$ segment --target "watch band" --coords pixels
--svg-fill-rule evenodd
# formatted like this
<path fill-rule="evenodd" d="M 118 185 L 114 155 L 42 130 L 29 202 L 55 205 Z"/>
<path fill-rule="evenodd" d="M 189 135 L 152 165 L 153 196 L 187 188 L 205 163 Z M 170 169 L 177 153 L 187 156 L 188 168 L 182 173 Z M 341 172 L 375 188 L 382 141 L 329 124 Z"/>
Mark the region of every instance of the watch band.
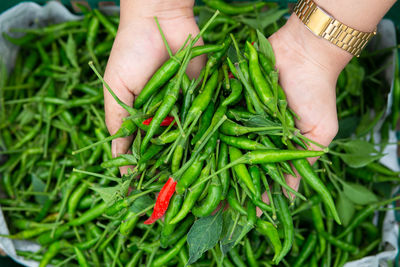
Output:
<path fill-rule="evenodd" d="M 299 0 L 294 8 L 294 12 L 310 31 L 316 35 L 321 37 L 350 53 L 358 57 L 363 49 L 371 38 L 376 35 L 376 31 L 372 32 L 362 32 L 354 29 L 336 20 L 325 11 L 314 3 L 312 0 Z"/>

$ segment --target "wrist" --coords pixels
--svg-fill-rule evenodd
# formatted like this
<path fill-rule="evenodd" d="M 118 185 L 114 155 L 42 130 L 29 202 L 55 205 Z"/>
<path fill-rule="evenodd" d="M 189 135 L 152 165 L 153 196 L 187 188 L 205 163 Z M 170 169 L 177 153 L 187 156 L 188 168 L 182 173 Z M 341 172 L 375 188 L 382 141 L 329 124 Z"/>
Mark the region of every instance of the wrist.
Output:
<path fill-rule="evenodd" d="M 194 0 L 149 0 L 144 1 L 140 0 L 120 0 L 121 10 L 121 24 L 129 23 L 133 18 L 153 19 L 155 15 L 159 20 L 168 19 L 172 19 L 180 17 L 193 17 L 193 10 Z"/>
<path fill-rule="evenodd" d="M 351 54 L 322 38 L 317 36 L 311 32 L 295 14 L 293 14 L 282 28 L 271 37 L 273 40 L 277 39 L 280 44 L 285 44 L 290 51 L 286 52 L 292 53 L 296 53 L 303 57 L 303 59 L 313 62 L 317 66 L 333 75 L 338 76 L 341 71 L 347 64 L 351 60 L 352 56 Z"/>
<path fill-rule="evenodd" d="M 350 27 L 359 31 L 366 32 L 371 32 L 375 30 L 377 25 L 379 22 L 390 8 L 397 0 L 387 0 L 383 1 L 379 0 L 334 0 L 336 1 L 328 0 L 313 0 L 316 4 L 327 12 L 333 17 L 337 20 L 346 25 Z"/>

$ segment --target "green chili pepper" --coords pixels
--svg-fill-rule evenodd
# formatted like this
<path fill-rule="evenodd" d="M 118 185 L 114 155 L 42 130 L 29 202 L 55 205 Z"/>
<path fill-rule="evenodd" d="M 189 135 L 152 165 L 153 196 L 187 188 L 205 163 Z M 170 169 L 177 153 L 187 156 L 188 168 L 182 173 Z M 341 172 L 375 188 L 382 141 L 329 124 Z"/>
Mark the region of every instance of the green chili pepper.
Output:
<path fill-rule="evenodd" d="M 8 172 L 4 173 L 3 172 L 2 179 L 2 183 L 7 194 L 9 198 L 13 198 L 15 197 L 14 188 L 12 181 L 12 178 L 10 173 Z"/>
<path fill-rule="evenodd" d="M 298 267 L 302 266 L 307 258 L 313 253 L 317 242 L 317 237 L 316 233 L 312 232 L 311 232 L 308 237 L 302 249 L 293 266 Z"/>
<path fill-rule="evenodd" d="M 76 210 L 82 198 L 86 193 L 89 188 L 90 184 L 88 184 L 94 180 L 94 178 L 88 180 L 89 183 L 81 183 L 73 192 L 68 200 L 68 207 L 67 205 L 68 215 L 70 220 L 74 219 Z"/>
<path fill-rule="evenodd" d="M 180 135 L 180 133 L 179 129 L 175 129 L 177 130 L 172 130 L 157 137 L 152 139 L 151 142 L 157 145 L 163 145 L 165 144 L 174 142 Z"/>
<path fill-rule="evenodd" d="M 255 127 L 249 127 L 243 126 L 234 122 L 230 120 L 226 120 L 222 125 L 220 128 L 220 132 L 226 135 L 232 135 L 237 136 L 246 134 L 254 132 L 267 133 L 267 132 L 274 133 L 278 132 L 283 128 L 279 126 Z"/>
<path fill-rule="evenodd" d="M 200 160 L 204 160 L 208 158 L 214 152 L 217 145 L 219 135 L 218 132 L 215 132 L 208 141 L 203 149 L 203 152 L 199 159 Z"/>
<path fill-rule="evenodd" d="M 246 186 L 250 191 L 251 194 L 256 195 L 256 189 L 251 177 L 248 171 L 246 166 L 243 164 L 238 164 L 233 167 L 233 171 L 235 172 L 237 176 Z M 234 162 L 243 157 L 243 156 L 240 150 L 234 147 L 230 146 L 229 149 L 230 159 L 231 163 Z"/>
<path fill-rule="evenodd" d="M 154 267 L 158 266 L 162 266 L 164 265 L 172 259 L 177 256 L 179 252 L 182 248 L 185 245 L 187 236 L 184 236 L 183 238 L 179 240 L 179 241 L 174 247 L 169 250 L 164 254 L 160 255 L 159 257 L 155 258 L 151 266 L 155 266 Z"/>
<path fill-rule="evenodd" d="M 357 254 L 358 252 L 358 248 L 353 245 L 349 243 L 347 243 L 336 238 L 332 235 L 324 231 L 319 233 L 329 242 L 333 245 L 341 249 L 341 250 L 350 252 L 354 254 Z"/>
<path fill-rule="evenodd" d="M 121 124 L 121 126 L 118 131 L 114 134 L 102 140 L 85 147 L 80 149 L 73 152 L 73 154 L 79 153 L 86 150 L 96 146 L 110 141 L 115 139 L 132 135 L 137 129 L 136 125 L 132 120 L 128 119 Z"/>
<path fill-rule="evenodd" d="M 181 164 L 181 160 L 182 160 L 185 148 L 184 147 L 184 140 L 181 140 L 181 142 L 179 142 L 174 151 L 173 154 L 171 162 L 171 171 L 172 173 L 176 173 L 180 168 Z"/>
<path fill-rule="evenodd" d="M 120 226 L 120 233 L 123 235 L 128 236 L 134 229 L 136 225 L 139 220 L 139 216 L 137 213 L 130 210 L 126 213 L 126 214 Z"/>
<path fill-rule="evenodd" d="M 280 255 L 282 250 L 282 246 L 277 229 L 269 222 L 264 221 L 259 219 L 258 221 L 257 219 L 257 231 L 269 239 L 274 249 L 275 254 L 274 255 L 273 261 L 277 262 L 278 264 L 278 258 Z"/>
<path fill-rule="evenodd" d="M 169 80 L 178 70 L 180 66 L 180 62 L 183 60 L 186 50 L 182 50 L 177 54 L 168 60 L 155 72 L 151 78 L 144 87 L 141 92 L 136 99 L 134 105 L 135 108 L 140 108 L 151 96 L 155 92 Z M 218 51 L 223 48 L 221 46 L 209 45 L 205 45 L 203 46 L 198 46 L 194 47 L 191 56 L 191 58 L 198 56 L 202 54 Z M 203 33 L 201 31 L 198 36 L 199 36 Z M 198 40 L 195 40 L 199 38 L 196 38 L 192 41 Z M 202 31 L 205 29 L 203 27 Z"/>
<path fill-rule="evenodd" d="M 43 233 L 49 231 L 49 228 L 47 227 L 39 227 L 41 228 L 28 229 L 17 233 L 12 235 L 0 235 L 2 236 L 13 239 L 23 240 L 24 239 L 30 239 Z"/>
<path fill-rule="evenodd" d="M 229 208 L 230 207 L 235 210 L 239 212 L 240 214 L 245 215 L 247 214 L 246 209 L 241 205 L 236 196 L 235 190 L 231 187 L 228 192 L 227 196 L 227 200 L 229 204 Z"/>
<path fill-rule="evenodd" d="M 145 164 L 156 155 L 163 149 L 163 146 L 162 146 L 151 144 L 149 148 L 142 154 L 138 163 L 139 169 L 139 171 L 143 171 L 144 169 Z"/>
<path fill-rule="evenodd" d="M 203 160 L 199 160 L 199 156 L 189 167 L 183 174 L 181 178 L 179 180 L 176 186 L 176 193 L 179 194 L 183 194 L 186 189 L 193 183 L 196 181 L 200 174 L 203 168 L 204 162 Z"/>
<path fill-rule="evenodd" d="M 195 187 L 197 184 L 201 184 L 195 188 L 191 190 L 190 187 L 183 202 L 181 209 L 171 221 L 170 224 L 175 224 L 185 218 L 185 217 L 193 207 L 203 191 L 206 185 L 206 184 L 201 181 L 209 174 L 211 168 L 210 164 L 207 164 L 202 170 L 199 178 L 194 184 Z"/>
<path fill-rule="evenodd" d="M 224 168 L 229 162 L 228 151 L 228 145 L 222 142 L 223 143 L 220 143 L 218 159 L 217 164 L 217 170 Z M 230 172 L 227 168 L 219 174 L 219 177 L 222 189 L 221 196 L 221 200 L 225 199 L 227 195 L 229 188 L 231 176 L 230 178 Z"/>
<path fill-rule="evenodd" d="M 183 200 L 183 195 L 179 195 L 175 194 L 170 201 L 167 211 L 164 218 L 164 225 L 161 234 L 160 240 L 162 247 L 166 247 L 171 234 L 175 231 L 176 224 L 171 224 L 170 222 L 179 211 L 181 207 Z"/>
<path fill-rule="evenodd" d="M 266 146 L 270 149 L 275 149 L 277 148 L 275 144 L 266 136 L 261 136 L 260 139 L 261 139 L 261 143 Z M 290 165 L 288 162 L 284 161 L 279 163 L 282 167 L 285 172 L 294 176 L 295 176 L 295 174 Z"/>
<path fill-rule="evenodd" d="M 246 48 L 249 52 L 249 69 L 250 77 L 258 96 L 263 104 L 267 106 L 273 116 L 277 112 L 277 108 L 274 104 L 274 97 L 271 89 L 268 83 L 265 79 L 261 71 L 260 66 L 258 60 L 258 55 L 256 49 L 248 42 L 246 42 Z"/>
<path fill-rule="evenodd" d="M 231 40 L 229 37 L 222 42 L 222 48 L 221 50 L 214 53 L 209 56 L 205 67 L 205 72 L 202 86 L 200 90 L 201 91 L 203 90 L 204 86 L 209 74 L 220 62 L 222 58 L 226 53 L 230 45 L 231 41 Z M 236 26 L 237 25 L 233 26 L 236 27 Z M 225 35 L 225 33 L 222 34 Z"/>
<path fill-rule="evenodd" d="M 142 141 L 141 146 L 141 153 L 144 153 L 145 149 L 146 149 L 149 142 L 160 126 L 161 123 L 164 119 L 169 113 L 177 100 L 178 99 L 179 91 L 185 71 L 189 62 L 189 58 L 190 56 L 191 50 L 189 49 L 184 58 L 183 63 L 177 75 L 173 85 L 166 93 L 162 104 L 158 109 L 151 122 L 149 126 L 149 130 L 147 131 L 145 136 Z M 136 101 L 140 98 L 138 97 Z"/>
<path fill-rule="evenodd" d="M 239 267 L 247 267 L 247 266 L 244 262 L 239 253 L 237 249 L 237 247 L 232 247 L 228 252 L 228 253 L 230 256 L 235 265 Z"/>
<path fill-rule="evenodd" d="M 239 102 L 242 97 L 242 91 L 243 89 L 241 84 L 238 80 L 234 79 L 230 79 L 230 83 L 232 90 L 231 94 L 220 104 L 226 106 L 233 105 Z"/>
<path fill-rule="evenodd" d="M 81 267 L 88 267 L 90 266 L 87 261 L 83 253 L 78 247 L 74 246 L 73 248 L 78 262 Z"/>
<path fill-rule="evenodd" d="M 191 226 L 193 225 L 194 221 L 194 217 L 191 215 L 187 216 L 184 221 L 177 225 L 176 224 L 176 229 L 169 237 L 167 241 L 166 239 L 165 245 L 167 246 L 171 246 L 178 242 L 185 234 L 186 236 Z"/>
<path fill-rule="evenodd" d="M 133 267 L 137 266 L 137 264 L 141 259 L 144 251 L 142 250 L 138 250 L 131 258 L 129 262 L 127 263 L 126 267 Z"/>
<path fill-rule="evenodd" d="M 221 134 L 220 133 L 219 137 L 221 141 L 231 146 L 233 146 L 240 149 L 249 150 L 264 150 L 269 148 L 265 146 L 264 145 L 257 142 L 249 139 L 245 137 L 238 137 L 228 136 Z"/>
<path fill-rule="evenodd" d="M 277 215 L 279 220 L 282 225 L 284 233 L 284 240 L 281 252 L 280 253 L 275 259 L 275 262 L 278 263 L 287 255 L 290 250 L 291 249 L 294 238 L 294 231 L 293 220 L 291 216 L 290 211 L 287 204 L 285 199 L 284 198 L 281 193 L 276 193 L 275 192 L 273 201 L 274 201 L 277 211 Z"/>
<path fill-rule="evenodd" d="M 192 145 L 197 143 L 206 131 L 208 128 L 212 120 L 214 113 L 214 103 L 211 101 L 208 105 L 206 109 L 200 118 L 199 127 L 195 136 L 192 138 L 191 143 Z"/>
<path fill-rule="evenodd" d="M 70 228 L 70 227 L 66 225 L 62 225 L 55 230 L 54 233 L 50 229 L 36 238 L 37 242 L 43 246 L 46 245 L 50 244 L 60 239 Z"/>
<path fill-rule="evenodd" d="M 42 259 L 39 265 L 39 267 L 46 267 L 50 262 L 58 253 L 61 249 L 68 248 L 70 247 L 70 244 L 65 240 L 61 240 L 51 244 L 45 254 L 44 254 Z"/>
<path fill-rule="evenodd" d="M 100 22 L 109 33 L 114 37 L 116 36 L 117 32 L 117 26 L 111 22 L 108 18 L 97 9 L 94 9 L 93 12 Z"/>
<path fill-rule="evenodd" d="M 210 7 L 217 10 L 221 11 L 223 13 L 231 15 L 237 15 L 245 13 L 253 12 L 256 10 L 261 8 L 267 4 L 263 2 L 250 3 L 241 5 L 234 5 L 226 3 L 222 1 L 216 0 L 204 0 L 205 4 Z"/>
<path fill-rule="evenodd" d="M 261 173 L 258 167 L 256 166 L 252 166 L 250 167 L 249 168 L 249 172 L 252 179 L 252 182 L 255 188 L 255 197 L 258 199 L 262 198 L 261 197 L 262 192 L 261 191 Z"/>
<path fill-rule="evenodd" d="M 398 76 L 399 70 L 398 72 L 399 66 L 398 62 L 396 62 L 396 70 L 397 76 L 396 73 L 394 77 L 393 90 L 393 94 L 392 113 L 392 130 L 396 129 L 396 126 L 398 122 L 398 120 L 400 116 L 400 107 L 399 109 L 400 103 L 400 80 Z"/>
<path fill-rule="evenodd" d="M 248 265 L 251 267 L 255 267 L 259 266 L 257 260 L 255 258 L 252 248 L 252 246 L 248 238 L 246 238 L 245 241 L 245 252 L 247 260 Z"/>
<path fill-rule="evenodd" d="M 350 223 L 345 229 L 338 237 L 338 239 L 340 239 L 346 236 L 351 232 L 367 218 L 377 209 L 381 206 L 387 205 L 388 204 L 399 199 L 400 199 L 400 196 L 396 196 L 396 197 L 386 200 L 371 204 L 367 207 L 355 215 Z"/>
<path fill-rule="evenodd" d="M 15 45 L 22 46 L 23 46 L 33 41 L 36 37 L 36 35 L 34 34 L 29 33 L 24 35 L 24 36 L 20 38 L 16 38 L 12 37 L 6 33 L 4 31 L 2 34 L 3 38 L 10 42 L 11 43 Z"/>
<path fill-rule="evenodd" d="M 184 129 L 186 129 L 195 119 L 198 116 L 204 112 L 212 99 L 213 93 L 218 83 L 218 72 L 214 72 L 210 77 L 207 82 L 205 86 L 203 91 L 197 95 L 193 101 L 191 106 L 189 110 L 188 111 L 186 118 L 184 122 Z"/>
<path fill-rule="evenodd" d="M 306 159 L 297 159 L 292 161 L 292 163 L 301 176 L 305 181 L 308 184 L 320 195 L 322 200 L 328 209 L 332 214 L 335 220 L 339 225 L 341 222 L 331 195 L 327 188 L 315 173 L 309 163 Z M 288 147 L 293 149 L 293 145 L 288 141 Z"/>
<path fill-rule="evenodd" d="M 202 202 L 197 205 L 193 207 L 192 212 L 196 217 L 202 217 L 209 216 L 217 207 L 221 200 L 222 190 L 222 186 L 220 180 L 218 176 L 214 176 L 211 181 L 210 185 L 208 187 L 208 191 L 207 196 Z M 213 165 L 211 169 L 214 169 Z M 211 160 L 214 161 L 214 159 Z"/>

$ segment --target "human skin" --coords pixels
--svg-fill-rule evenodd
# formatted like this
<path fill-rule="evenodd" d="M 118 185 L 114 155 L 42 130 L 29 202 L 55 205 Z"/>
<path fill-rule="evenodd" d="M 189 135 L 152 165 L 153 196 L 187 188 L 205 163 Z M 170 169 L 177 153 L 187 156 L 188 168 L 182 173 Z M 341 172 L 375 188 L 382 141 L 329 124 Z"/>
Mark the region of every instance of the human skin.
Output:
<path fill-rule="evenodd" d="M 338 125 L 335 93 L 337 77 L 353 56 L 349 53 L 326 40 L 318 37 L 308 30 L 295 14 L 292 14 L 286 24 L 269 38 L 276 57 L 276 66 L 279 71 L 279 81 L 287 96 L 289 106 L 301 119 L 296 121 L 296 127 L 307 137 L 327 147 L 338 132 Z M 345 24 L 355 29 L 366 32 L 370 32 L 374 30 L 381 19 L 395 2 L 394 0 L 387 1 L 373 0 L 314 0 L 316 4 L 322 8 L 333 17 Z M 287 175 L 286 180 L 287 184 L 294 189 L 298 190 L 300 182 L 299 178 Z M 311 144 L 310 149 L 321 149 Z M 317 158 L 309 159 L 312 164 Z"/>
<path fill-rule="evenodd" d="M 276 56 L 276 66 L 279 72 L 279 81 L 287 96 L 289 106 L 301 119 L 296 121 L 296 127 L 307 137 L 325 146 L 329 145 L 336 134 L 338 129 L 335 89 L 338 76 L 342 70 L 351 59 L 352 55 L 324 39 L 317 37 L 306 28 L 296 15 L 292 14 L 286 24 L 269 38 Z M 173 52 L 177 51 L 189 34 L 196 35 L 199 31 L 193 16 L 193 0 L 150 0 L 146 1 L 134 0 L 121 0 L 121 18 L 117 36 L 114 43 L 107 66 L 104 78 L 121 100 L 132 107 L 135 98 L 151 76 L 164 61 L 168 59 L 168 55 L 154 20 L 155 15 L 158 19 L 162 29 Z M 394 0 L 315 0 L 316 4 L 320 6 L 335 18 L 349 26 L 362 31 L 372 31 L 384 15 L 394 3 Z M 104 90 L 106 122 L 110 135 L 115 133 L 128 113 L 115 102 L 109 93 Z M 112 143 L 113 156 L 129 152 L 129 148 L 133 137 L 116 139 Z M 189 65 L 187 73 L 191 78 L 196 77 L 205 63 L 205 56 L 193 59 Z M 289 186 L 297 190 L 300 182 L 299 178 L 287 176 L 286 180 Z M 127 167 L 123 167 L 120 173 L 125 173 Z M 310 159 L 311 164 L 317 159 Z M 310 146 L 315 150 L 319 147 Z M 202 44 L 201 39 L 197 44 Z"/>

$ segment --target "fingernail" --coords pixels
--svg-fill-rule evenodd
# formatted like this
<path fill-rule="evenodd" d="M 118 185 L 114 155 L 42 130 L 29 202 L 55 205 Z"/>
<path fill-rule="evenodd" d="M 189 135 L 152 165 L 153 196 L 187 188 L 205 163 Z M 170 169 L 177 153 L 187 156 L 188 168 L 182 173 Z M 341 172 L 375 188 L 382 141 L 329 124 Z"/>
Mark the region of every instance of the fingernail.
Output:
<path fill-rule="evenodd" d="M 112 157 L 115 157 L 119 156 L 117 154 L 117 146 L 118 142 L 116 140 L 112 140 L 111 147 Z"/>

